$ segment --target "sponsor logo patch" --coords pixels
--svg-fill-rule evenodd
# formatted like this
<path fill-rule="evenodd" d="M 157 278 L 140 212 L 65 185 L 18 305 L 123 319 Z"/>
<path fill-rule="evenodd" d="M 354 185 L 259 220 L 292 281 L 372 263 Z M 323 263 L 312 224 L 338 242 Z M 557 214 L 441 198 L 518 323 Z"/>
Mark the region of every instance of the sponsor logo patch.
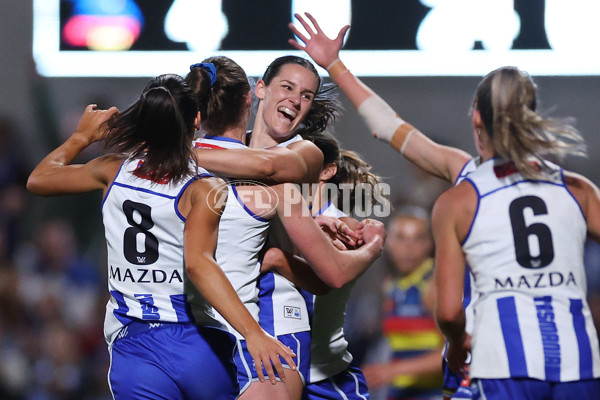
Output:
<path fill-rule="evenodd" d="M 300 308 L 291 306 L 284 306 L 284 317 L 287 318 L 297 319 L 301 319 L 301 312 Z"/>

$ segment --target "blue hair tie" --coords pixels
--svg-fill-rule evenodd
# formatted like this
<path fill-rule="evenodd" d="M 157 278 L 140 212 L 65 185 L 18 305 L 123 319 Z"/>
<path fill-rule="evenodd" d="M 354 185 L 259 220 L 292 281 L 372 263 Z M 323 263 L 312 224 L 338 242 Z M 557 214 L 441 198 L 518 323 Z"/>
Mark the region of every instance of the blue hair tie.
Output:
<path fill-rule="evenodd" d="M 193 68 L 197 67 L 202 69 L 206 71 L 208 74 L 210 78 L 211 83 L 211 87 L 213 86 L 217 79 L 217 73 L 215 65 L 212 63 L 197 63 L 190 66 L 190 71 L 194 69 Z"/>

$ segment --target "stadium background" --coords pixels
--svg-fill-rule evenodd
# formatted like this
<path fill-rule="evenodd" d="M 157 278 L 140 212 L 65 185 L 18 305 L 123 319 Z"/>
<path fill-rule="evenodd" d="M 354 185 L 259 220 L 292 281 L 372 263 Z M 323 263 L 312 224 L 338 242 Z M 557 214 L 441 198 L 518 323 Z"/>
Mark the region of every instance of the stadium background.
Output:
<path fill-rule="evenodd" d="M 0 264 L 0 398 L 44 398 L 52 398 L 51 393 L 59 393 L 59 398 L 105 398 L 104 354 L 106 350 L 98 336 L 103 316 L 105 263 L 103 237 L 98 194 L 48 199 L 34 198 L 24 191 L 23 178 L 41 158 L 73 131 L 85 105 L 93 102 L 102 107 L 113 105 L 123 108 L 132 102 L 149 78 L 48 78 L 37 75 L 32 56 L 32 0 L 4 0 L 0 6 L 0 94 L 0 228 L 1 259 Z M 474 90 L 481 77 L 364 77 L 364 81 L 393 106 L 402 116 L 438 142 L 462 148 L 474 155 L 468 112 Z M 340 95 L 345 111 L 335 125 L 334 132 L 344 148 L 358 151 L 392 187 L 391 199 L 396 203 L 406 201 L 429 207 L 435 196 L 446 187 L 440 180 L 424 176 L 386 145 L 371 138 L 350 104 Z M 583 174 L 600 185 L 599 132 L 600 74 L 596 76 L 542 76 L 536 78 L 544 110 L 555 110 L 555 116 L 572 116 L 588 143 L 589 158 L 567 160 L 566 167 Z M 69 243 L 69 229 L 73 229 L 75 254 L 90 274 L 72 277 L 73 281 L 96 284 L 90 293 L 80 293 L 82 299 L 93 299 L 87 309 L 77 299 L 77 289 L 68 300 L 51 296 L 66 287 L 62 271 L 40 271 L 42 247 L 37 241 L 45 221 L 58 219 L 67 226 L 54 231 L 65 235 L 55 246 Z M 378 305 L 378 283 L 385 269 L 383 259 L 361 279 L 354 293 L 352 319 L 377 315 L 368 309 Z M 61 321 L 62 305 L 73 308 L 72 313 L 95 310 L 82 327 L 72 320 Z M 596 299 L 600 294 L 600 263 L 597 255 L 590 268 L 590 295 Z M 250 16 L 268 21 L 250 26 L 260 37 L 262 25 L 268 26 L 269 16 L 265 11 L 264 2 L 258 2 Z M 357 341 L 377 335 L 378 322 L 375 318 L 360 323 L 370 329 L 354 334 Z M 363 343 L 354 341 L 352 345 L 358 357 L 362 357 Z M 73 351 L 79 343 L 86 351 Z M 351 340 L 355 326 L 348 326 Z M 373 32 L 377 38 L 386 32 Z M 589 52 L 598 52 L 599 44 Z M 265 67 L 272 60 L 264 59 Z"/>

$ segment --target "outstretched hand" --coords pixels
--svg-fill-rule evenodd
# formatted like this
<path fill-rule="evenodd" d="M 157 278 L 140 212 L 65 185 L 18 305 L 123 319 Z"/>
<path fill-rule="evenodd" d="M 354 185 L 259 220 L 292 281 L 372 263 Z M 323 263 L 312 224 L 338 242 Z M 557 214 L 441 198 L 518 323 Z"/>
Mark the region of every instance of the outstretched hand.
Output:
<path fill-rule="evenodd" d="M 304 19 L 301 15 L 295 13 L 295 18 L 302 24 L 310 38 L 305 37 L 292 23 L 287 24 L 292 31 L 304 44 L 302 44 L 295 39 L 289 39 L 288 42 L 294 47 L 300 50 L 304 50 L 318 65 L 326 69 L 330 65 L 338 59 L 339 52 L 343 45 L 344 38 L 350 26 L 347 25 L 342 28 L 335 39 L 331 39 L 327 37 L 318 24 L 315 18 L 310 13 L 305 13 L 306 16 L 314 26 L 314 30 Z"/>

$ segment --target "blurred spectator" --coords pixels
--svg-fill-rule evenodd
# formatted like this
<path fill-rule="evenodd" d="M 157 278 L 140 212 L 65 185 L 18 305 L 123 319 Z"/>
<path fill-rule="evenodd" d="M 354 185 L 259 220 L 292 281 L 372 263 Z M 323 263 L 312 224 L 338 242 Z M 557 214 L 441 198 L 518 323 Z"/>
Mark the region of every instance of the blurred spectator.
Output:
<path fill-rule="evenodd" d="M 395 205 L 404 204 L 411 204 L 418 205 L 428 211 L 431 211 L 434 203 L 441 193 L 452 186 L 446 181 L 431 174 L 411 163 L 409 163 L 406 168 L 407 176 L 410 183 L 406 185 L 411 190 L 401 190 L 394 202 Z"/>
<path fill-rule="evenodd" d="M 389 221 L 385 253 L 390 265 L 388 276 L 384 279 L 383 334 L 385 338 L 384 345 L 388 350 L 385 359 L 362 366 L 370 390 L 374 392 L 381 388 L 387 394 L 382 398 L 393 399 L 442 399 L 442 357 L 443 337 L 436 327 L 432 314 L 432 309 L 435 299 L 432 290 L 433 260 L 432 256 L 433 244 L 429 224 L 429 216 L 426 210 L 418 207 L 401 208 Z"/>
<path fill-rule="evenodd" d="M 78 245 L 72 226 L 62 218 L 43 222 L 37 227 L 32 243 L 24 242 L 16 258 L 16 267 L 1 280 L 10 284 L 0 286 L 1 325 L 5 329 L 0 332 L 0 382 L 0 395 L 3 389 L 9 397 L 37 400 L 91 398 L 90 387 L 100 388 L 96 383 L 98 371 L 102 371 L 104 390 L 99 392 L 110 398 L 105 387 L 108 358 L 102 332 L 102 319 L 105 297 L 101 294 L 105 284 L 98 267 L 79 252 Z"/>
<path fill-rule="evenodd" d="M 20 219 L 21 213 L 24 209 L 27 193 L 25 189 L 25 183 L 29 174 L 28 169 L 23 160 L 25 160 L 16 141 L 16 129 L 8 118 L 4 117 L 0 117 L 0 228 L 3 232 L 5 249 L 9 257 L 13 255 L 20 237 Z"/>
<path fill-rule="evenodd" d="M 32 244 L 25 244 L 18 260 L 20 270 L 25 278 L 21 281 L 20 290 L 23 299 L 29 307 L 34 308 L 45 305 L 37 309 L 45 319 L 52 320 L 55 316 L 51 313 L 57 313 L 71 328 L 82 329 L 95 324 L 99 317 L 96 313 L 95 305 L 102 289 L 101 285 L 104 281 L 100 272 L 100 267 L 96 265 L 79 252 L 74 229 L 65 219 L 53 219 L 41 223 L 36 230 Z M 55 310 L 47 305 L 57 304 Z"/>

